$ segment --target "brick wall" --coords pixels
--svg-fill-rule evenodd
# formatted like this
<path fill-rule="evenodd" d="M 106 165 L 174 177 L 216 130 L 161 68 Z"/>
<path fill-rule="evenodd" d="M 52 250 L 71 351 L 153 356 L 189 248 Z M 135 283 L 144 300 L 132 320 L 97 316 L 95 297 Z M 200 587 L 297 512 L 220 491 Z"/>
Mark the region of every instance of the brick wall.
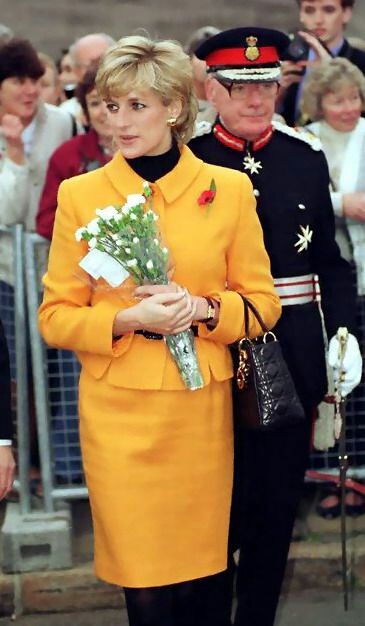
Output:
<path fill-rule="evenodd" d="M 57 57 L 60 48 L 67 46 L 77 37 L 89 32 L 102 31 L 107 32 L 117 38 L 131 33 L 138 28 L 145 28 L 152 36 L 169 37 L 185 41 L 192 31 L 202 25 L 211 24 L 223 29 L 239 25 L 257 25 L 289 29 L 297 26 L 297 9 L 295 0 L 207 0 L 0 0 L 0 21 L 10 26 L 18 35 L 30 38 L 37 48 Z M 365 34 L 365 0 L 358 0 L 355 14 L 349 33 L 355 35 Z"/>

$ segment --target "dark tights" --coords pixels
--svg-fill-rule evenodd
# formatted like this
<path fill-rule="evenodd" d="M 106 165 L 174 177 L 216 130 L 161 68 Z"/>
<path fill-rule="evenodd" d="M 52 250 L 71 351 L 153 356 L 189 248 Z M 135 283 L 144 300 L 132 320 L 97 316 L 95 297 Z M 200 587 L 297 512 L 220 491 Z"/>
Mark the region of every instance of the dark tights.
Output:
<path fill-rule="evenodd" d="M 159 587 L 141 588 L 124 588 L 129 621 L 130 626 L 230 626 L 230 604 L 232 581 L 232 573 L 228 571 L 208 577 L 181 583 Z"/>

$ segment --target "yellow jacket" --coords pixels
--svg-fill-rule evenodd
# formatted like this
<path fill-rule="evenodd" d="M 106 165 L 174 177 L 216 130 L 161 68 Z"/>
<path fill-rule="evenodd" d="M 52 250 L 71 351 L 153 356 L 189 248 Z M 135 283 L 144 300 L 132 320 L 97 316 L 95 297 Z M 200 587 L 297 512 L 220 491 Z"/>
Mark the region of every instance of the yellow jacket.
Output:
<path fill-rule="evenodd" d="M 173 279 L 195 295 L 210 296 L 220 301 L 220 316 L 218 325 L 212 330 L 200 323 L 196 345 L 199 362 L 206 384 L 212 376 L 217 380 L 224 380 L 232 377 L 232 363 L 227 345 L 242 337 L 244 333 L 243 303 L 237 291 L 246 294 L 256 305 L 268 327 L 273 327 L 280 314 L 280 301 L 275 293 L 267 254 L 264 247 L 261 228 L 256 212 L 251 183 L 246 175 L 226 168 L 205 164 L 183 146 L 180 160 L 174 169 L 152 185 L 154 210 L 160 215 L 159 225 L 172 256 L 175 268 Z M 185 387 L 164 341 L 150 340 L 130 332 L 115 342 L 112 336 L 113 321 L 118 311 L 127 305 L 121 290 L 109 288 L 102 280 L 94 281 L 78 266 L 78 262 L 87 252 L 87 243 L 75 241 L 75 231 L 95 217 L 95 210 L 113 204 L 123 204 L 128 194 L 141 193 L 143 181 L 129 166 L 120 153 L 101 169 L 65 181 L 60 185 L 56 218 L 47 274 L 44 278 L 45 292 L 39 315 L 41 333 L 48 344 L 75 351 L 82 365 L 97 380 L 106 373 L 109 384 L 136 389 L 181 389 Z M 216 184 L 216 196 L 212 204 L 200 206 L 197 201 L 202 192 L 209 189 L 213 177 Z M 258 323 L 250 321 L 250 337 L 260 334 Z"/>

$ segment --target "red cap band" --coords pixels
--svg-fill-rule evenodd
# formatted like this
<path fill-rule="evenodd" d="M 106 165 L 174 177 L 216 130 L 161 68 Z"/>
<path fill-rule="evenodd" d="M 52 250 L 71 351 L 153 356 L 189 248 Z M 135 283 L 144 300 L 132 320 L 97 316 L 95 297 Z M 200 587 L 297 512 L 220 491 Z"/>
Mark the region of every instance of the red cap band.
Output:
<path fill-rule="evenodd" d="M 280 62 L 276 47 L 258 47 L 259 55 L 255 61 L 251 61 L 245 56 L 245 52 L 251 49 L 246 47 L 238 48 L 231 48 L 216 50 L 209 54 L 205 59 L 208 66 L 225 66 L 234 65 L 239 67 L 260 65 L 263 64 L 275 63 Z"/>

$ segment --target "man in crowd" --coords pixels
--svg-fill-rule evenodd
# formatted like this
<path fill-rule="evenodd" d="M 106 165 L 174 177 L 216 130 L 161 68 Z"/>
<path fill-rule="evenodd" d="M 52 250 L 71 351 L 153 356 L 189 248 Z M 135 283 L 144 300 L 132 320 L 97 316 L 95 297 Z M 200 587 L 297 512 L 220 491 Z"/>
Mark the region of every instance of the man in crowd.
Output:
<path fill-rule="evenodd" d="M 104 33 L 91 33 L 76 40 L 70 47 L 69 52 L 77 82 L 80 83 L 86 73 L 86 71 L 96 65 L 109 47 L 115 43 L 115 40 L 110 36 Z M 67 111 L 73 115 L 77 122 L 81 125 L 82 109 L 76 97 L 72 97 L 61 104 L 61 108 Z"/>
<path fill-rule="evenodd" d="M 283 303 L 282 317 L 274 330 L 280 342 L 306 414 L 306 422 L 301 425 L 290 425 L 271 432 L 236 430 L 236 469 L 232 529 L 238 521 L 241 552 L 237 582 L 238 607 L 235 620 L 235 626 L 272 626 L 282 583 L 290 541 L 309 451 L 309 443 L 313 411 L 327 391 L 325 352 L 320 313 L 315 297 L 314 276 L 318 274 L 326 329 L 332 346 L 338 347 L 337 330 L 341 325 L 354 332 L 355 303 L 350 268 L 341 257 L 335 239 L 334 218 L 329 192 L 329 175 L 324 155 L 316 143 L 291 128 L 272 121 L 280 79 L 280 56 L 289 43 L 287 36 L 277 31 L 254 28 L 238 28 L 220 33 L 203 44 L 196 52 L 197 57 L 207 62 L 207 95 L 219 114 L 209 133 L 205 122 L 201 134 L 189 143 L 193 152 L 205 161 L 243 171 L 251 178 L 257 200 L 257 208 L 276 286 Z M 346 374 L 342 384 L 342 393 L 348 394 L 361 378 L 361 357 L 357 341 L 351 333 L 345 359 Z M 339 363 L 334 361 L 330 364 L 338 371 Z M 242 494 L 241 502 L 236 506 L 236 497 Z"/>
<path fill-rule="evenodd" d="M 197 122 L 205 121 L 212 122 L 215 120 L 216 112 L 206 97 L 205 87 L 206 83 L 206 64 L 195 56 L 195 50 L 207 40 L 221 31 L 217 27 L 207 25 L 200 28 L 193 32 L 187 41 L 184 47 L 185 51 L 190 57 L 193 69 L 194 91 L 198 101 L 199 108 L 197 118 Z"/>
<path fill-rule="evenodd" d="M 291 60 L 285 60 L 282 67 L 281 90 L 278 111 L 285 119 L 289 125 L 294 125 L 300 118 L 299 104 L 302 90 L 302 85 L 306 74 L 321 52 L 315 39 L 322 41 L 333 56 L 346 57 L 365 74 L 365 52 L 352 47 L 344 36 L 345 29 L 352 16 L 355 0 L 297 0 L 299 7 L 299 18 L 304 32 L 303 36 L 309 45 L 309 51 L 306 59 L 295 62 Z M 308 31 L 313 36 L 305 36 Z"/>

